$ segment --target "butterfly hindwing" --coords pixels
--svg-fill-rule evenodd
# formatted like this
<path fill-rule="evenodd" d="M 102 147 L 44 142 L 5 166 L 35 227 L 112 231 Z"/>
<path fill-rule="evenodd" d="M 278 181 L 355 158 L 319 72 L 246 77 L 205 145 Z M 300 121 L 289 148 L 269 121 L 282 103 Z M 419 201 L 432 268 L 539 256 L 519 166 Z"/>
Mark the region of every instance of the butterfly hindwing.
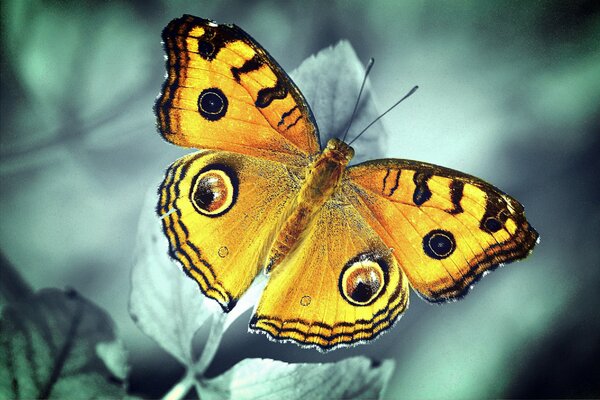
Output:
<path fill-rule="evenodd" d="M 215 151 L 205 151 L 191 154 L 183 157 L 171 165 L 159 190 L 159 200 L 157 212 L 162 221 L 164 231 L 169 240 L 169 253 L 199 285 L 203 293 L 217 301 L 227 311 L 231 310 L 241 295 L 245 292 L 264 264 L 265 252 L 269 247 L 280 216 L 289 200 L 298 192 L 299 184 L 294 175 L 296 169 L 271 161 L 234 153 Z"/>
<path fill-rule="evenodd" d="M 389 159 L 367 162 L 348 169 L 344 192 L 363 216 L 382 238 L 385 243 L 394 249 L 394 254 L 414 289 L 422 296 L 431 301 L 445 301 L 460 298 L 479 277 L 501 264 L 526 257 L 536 243 L 538 235 L 525 218 L 522 205 L 493 186 L 479 179 L 453 170 L 415 161 Z"/>
<path fill-rule="evenodd" d="M 234 25 L 219 25 L 209 20 L 187 15 L 170 22 L 163 32 L 162 36 L 167 56 L 167 77 L 155 106 L 160 132 L 166 140 L 182 146 L 230 151 L 285 162 L 289 164 L 304 163 L 308 155 L 313 155 L 319 151 L 318 133 L 311 111 L 299 90 L 288 76 L 263 48 L 241 29 Z"/>
<path fill-rule="evenodd" d="M 339 194 L 326 202 L 310 229 L 298 246 L 272 273 L 250 323 L 250 329 L 265 333 L 278 340 L 289 340 L 304 345 L 326 350 L 342 345 L 347 345 L 372 339 L 393 325 L 408 304 L 408 282 L 391 251 L 357 211 Z"/>

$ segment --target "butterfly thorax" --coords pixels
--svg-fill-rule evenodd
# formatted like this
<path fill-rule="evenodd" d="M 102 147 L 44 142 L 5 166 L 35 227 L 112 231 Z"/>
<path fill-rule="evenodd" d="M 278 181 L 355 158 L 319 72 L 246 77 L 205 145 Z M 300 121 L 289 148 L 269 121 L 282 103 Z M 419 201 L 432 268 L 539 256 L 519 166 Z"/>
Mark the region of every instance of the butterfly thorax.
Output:
<path fill-rule="evenodd" d="M 267 260 L 267 272 L 271 272 L 297 245 L 302 239 L 304 234 L 308 229 L 321 208 L 325 203 L 336 191 L 342 179 L 344 170 L 354 155 L 354 149 L 342 141 L 334 138 L 329 141 L 325 149 L 309 166 L 301 188 L 297 196 L 288 208 L 289 212 L 284 213 L 283 223 L 270 250 Z"/>

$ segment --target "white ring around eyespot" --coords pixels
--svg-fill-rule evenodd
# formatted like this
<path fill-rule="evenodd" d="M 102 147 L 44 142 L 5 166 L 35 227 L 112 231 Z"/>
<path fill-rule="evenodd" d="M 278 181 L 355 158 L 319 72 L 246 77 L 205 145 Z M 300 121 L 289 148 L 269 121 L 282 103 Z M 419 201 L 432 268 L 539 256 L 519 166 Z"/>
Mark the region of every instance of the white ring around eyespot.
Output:
<path fill-rule="evenodd" d="M 198 98 L 198 103 L 201 107 L 202 106 L 202 102 L 204 98 L 208 95 L 213 95 L 218 97 L 221 101 L 221 106 L 219 110 L 214 112 L 208 111 L 202 107 L 202 111 L 207 114 L 212 115 L 217 115 L 221 113 L 225 107 L 225 102 L 222 96 L 218 93 L 213 91 L 208 91 L 210 92 L 205 92 L 201 93 L 199 100 Z"/>
<path fill-rule="evenodd" d="M 357 261 L 345 269 L 341 278 L 341 288 L 343 297 L 352 304 L 362 306 L 370 304 L 377 299 L 384 289 L 385 283 L 385 274 L 380 264 L 371 260 L 364 260 L 362 261 Z M 376 274 L 377 278 L 379 281 L 379 286 L 377 290 L 367 301 L 362 302 L 354 300 L 347 291 L 347 281 L 352 273 L 359 269 L 369 269 L 371 274 Z"/>
<path fill-rule="evenodd" d="M 234 200 L 234 189 L 231 178 L 229 176 L 226 172 L 220 169 L 209 169 L 198 175 L 195 179 L 190 198 L 195 209 L 201 214 L 209 216 L 215 216 L 223 213 L 230 208 Z M 220 179 L 223 184 L 224 184 L 226 193 L 225 192 L 226 198 L 223 204 L 218 208 L 212 211 L 209 211 L 199 206 L 194 200 L 195 194 L 199 188 L 199 186 L 202 181 L 208 175 L 215 175 L 217 176 L 208 179 Z"/>

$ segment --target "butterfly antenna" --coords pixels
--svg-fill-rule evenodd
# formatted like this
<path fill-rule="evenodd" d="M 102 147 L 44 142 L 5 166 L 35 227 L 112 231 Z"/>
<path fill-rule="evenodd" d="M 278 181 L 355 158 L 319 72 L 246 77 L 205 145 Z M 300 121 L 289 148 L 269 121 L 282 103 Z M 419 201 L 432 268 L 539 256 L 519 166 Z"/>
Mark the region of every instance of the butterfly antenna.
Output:
<path fill-rule="evenodd" d="M 374 63 L 374 58 L 370 58 L 370 59 L 366 67 L 366 69 L 362 83 L 359 92 L 354 108 L 343 137 L 341 141 L 345 141 L 347 135 L 352 123 L 356 113 L 359 103 L 367 78 Z"/>
<path fill-rule="evenodd" d="M 418 86 L 414 86 L 408 93 L 394 104 L 388 109 L 379 116 L 360 132 L 348 145 L 350 145 L 354 142 L 366 131 L 373 125 L 389 112 L 393 109 L 404 100 L 412 95 L 418 88 Z"/>

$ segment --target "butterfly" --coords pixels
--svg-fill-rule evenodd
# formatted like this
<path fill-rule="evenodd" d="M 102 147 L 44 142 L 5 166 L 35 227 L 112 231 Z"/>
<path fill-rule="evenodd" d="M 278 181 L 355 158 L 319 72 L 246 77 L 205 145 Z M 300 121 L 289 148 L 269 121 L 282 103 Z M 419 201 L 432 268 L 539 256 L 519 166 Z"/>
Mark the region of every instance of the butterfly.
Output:
<path fill-rule="evenodd" d="M 159 131 L 165 140 L 180 146 L 202 149 L 179 159 L 170 166 L 160 187 L 157 211 L 169 244 L 169 253 L 198 284 L 203 294 L 217 301 L 225 312 L 229 312 L 259 274 L 268 274 L 268 281 L 250 321 L 250 331 L 266 333 L 270 338 L 324 350 L 370 341 L 391 327 L 408 306 L 410 287 L 429 302 L 445 302 L 460 299 L 481 276 L 502 264 L 527 257 L 537 242 L 538 234 L 525 219 L 523 205 L 495 187 L 473 176 L 427 163 L 396 159 L 380 159 L 349 166 L 355 150 L 340 139 L 332 139 L 321 149 L 319 131 L 311 110 L 299 89 L 266 50 L 240 28 L 188 15 L 171 21 L 161 34 L 167 56 L 167 76 L 155 105 Z"/>

